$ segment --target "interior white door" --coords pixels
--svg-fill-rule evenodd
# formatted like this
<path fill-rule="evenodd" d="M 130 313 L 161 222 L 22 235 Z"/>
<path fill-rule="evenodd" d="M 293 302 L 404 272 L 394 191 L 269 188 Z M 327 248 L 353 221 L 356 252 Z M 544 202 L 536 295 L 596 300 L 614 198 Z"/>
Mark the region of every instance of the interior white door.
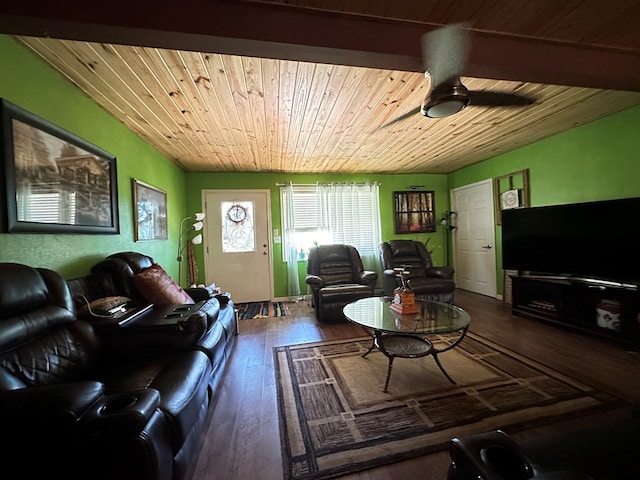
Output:
<path fill-rule="evenodd" d="M 497 296 L 496 275 L 495 238 L 493 200 L 493 187 L 491 179 L 455 189 L 451 193 L 451 202 L 452 210 L 456 212 L 455 225 L 452 236 L 456 286 L 462 289 L 493 297 Z"/>
<path fill-rule="evenodd" d="M 205 254 L 205 277 L 208 284 L 215 283 L 225 291 L 231 292 L 233 301 L 239 303 L 269 300 L 273 298 L 273 273 L 270 236 L 271 227 L 270 208 L 270 190 L 204 190 L 203 200 L 206 217 Z"/>

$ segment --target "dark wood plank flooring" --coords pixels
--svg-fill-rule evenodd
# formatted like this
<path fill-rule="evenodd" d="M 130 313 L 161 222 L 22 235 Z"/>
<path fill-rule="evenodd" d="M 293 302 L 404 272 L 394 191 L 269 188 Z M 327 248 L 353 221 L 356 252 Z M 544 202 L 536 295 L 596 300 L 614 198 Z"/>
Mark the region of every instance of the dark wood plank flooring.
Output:
<path fill-rule="evenodd" d="M 363 336 L 363 329 L 349 323 L 325 325 L 317 322 L 308 303 L 302 302 L 290 304 L 291 316 L 273 318 L 242 320 L 236 346 L 203 442 L 198 462 L 194 469 L 192 480 L 253 479 L 282 479 L 282 471 L 272 346 Z M 630 402 L 640 398 L 640 354 L 611 343 L 533 320 L 511 316 L 509 305 L 495 299 L 459 290 L 456 294 L 455 303 L 469 312 L 472 318 L 471 331 L 526 355 L 573 377 L 587 381 L 619 395 Z M 449 461 L 448 451 L 427 456 L 342 477 L 346 480 L 381 480 L 403 478 L 445 480 Z M 547 426 L 512 434 L 516 440 L 576 428 L 586 424 L 603 423 L 612 418 L 628 415 L 626 410 Z"/>

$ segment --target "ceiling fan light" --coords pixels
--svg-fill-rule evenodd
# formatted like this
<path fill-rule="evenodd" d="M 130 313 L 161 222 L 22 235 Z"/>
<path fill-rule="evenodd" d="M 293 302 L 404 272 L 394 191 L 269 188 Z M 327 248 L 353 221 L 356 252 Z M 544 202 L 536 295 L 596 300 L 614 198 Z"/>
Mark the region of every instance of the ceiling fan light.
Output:
<path fill-rule="evenodd" d="M 468 89 L 460 83 L 455 84 L 443 84 L 432 90 L 425 100 L 421 108 L 421 114 L 430 118 L 442 118 L 457 113 L 466 107 L 469 103 L 470 99 Z"/>

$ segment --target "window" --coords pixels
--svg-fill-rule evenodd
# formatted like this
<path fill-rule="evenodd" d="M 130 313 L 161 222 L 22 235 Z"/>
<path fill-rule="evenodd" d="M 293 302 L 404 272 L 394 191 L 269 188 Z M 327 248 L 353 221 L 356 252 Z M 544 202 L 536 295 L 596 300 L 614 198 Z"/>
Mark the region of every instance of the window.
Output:
<path fill-rule="evenodd" d="M 283 236 L 283 252 L 287 252 L 289 248 L 295 247 L 298 260 L 306 260 L 310 248 L 317 244 L 339 243 L 352 245 L 357 248 L 367 268 L 372 269 L 377 263 L 377 250 L 381 240 L 380 231 L 379 197 L 377 184 L 321 184 L 317 185 L 293 185 L 291 206 L 287 204 L 287 197 L 282 188 Z M 295 245 L 287 244 L 288 240 Z M 285 253 L 284 260 L 288 261 Z"/>
<path fill-rule="evenodd" d="M 254 215 L 255 207 L 253 201 L 242 201 L 230 202 L 224 201 L 220 203 L 221 209 L 221 215 L 222 249 L 223 253 L 238 253 L 255 252 L 255 234 Z"/>

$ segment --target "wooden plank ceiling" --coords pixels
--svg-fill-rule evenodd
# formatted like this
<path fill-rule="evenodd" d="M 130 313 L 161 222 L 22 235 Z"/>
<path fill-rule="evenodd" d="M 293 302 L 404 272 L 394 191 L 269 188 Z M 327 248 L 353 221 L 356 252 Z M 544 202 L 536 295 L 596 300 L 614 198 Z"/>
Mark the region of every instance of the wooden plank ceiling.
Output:
<path fill-rule="evenodd" d="M 244 38 L 254 37 L 255 44 L 207 41 L 195 30 L 182 29 L 183 36 L 149 34 L 139 41 L 140 23 L 120 24 L 124 33 L 100 28 L 115 19 L 110 18 L 82 30 L 77 27 L 97 20 L 81 18 L 72 10 L 45 12 L 50 20 L 35 19 L 26 11 L 0 9 L 0 31 L 10 32 L 106 110 L 188 172 L 224 172 L 447 173 L 619 111 L 640 104 L 638 60 L 640 53 L 639 2 L 629 1 L 613 8 L 596 1 L 568 1 L 560 5 L 554 0 L 496 2 L 492 0 L 446 2 L 369 0 L 353 1 L 325 0 L 258 2 L 211 2 L 221 8 L 237 8 L 245 14 L 271 13 L 271 39 L 256 26 L 260 18 L 244 19 Z M 265 45 L 288 45 L 277 36 L 296 26 L 274 23 L 292 13 L 311 25 L 337 22 L 336 31 L 325 30 L 325 36 L 340 35 L 339 20 L 366 26 L 369 32 L 400 25 L 422 32 L 453 22 L 469 21 L 474 32 L 470 73 L 486 72 L 487 79 L 469 75 L 461 80 L 471 90 L 499 90 L 532 95 L 536 100 L 532 106 L 513 108 L 489 108 L 470 106 L 454 116 L 431 120 L 418 114 L 384 129 L 380 126 L 419 105 L 430 87 L 419 67 L 409 68 L 419 54 L 412 48 L 404 61 L 396 54 L 388 69 L 371 66 L 385 61 L 384 44 L 371 55 L 351 56 L 359 39 L 352 39 L 346 54 L 334 46 L 328 55 L 322 38 L 307 51 L 275 48 L 265 55 Z M 512 46 L 530 54 L 540 48 L 559 56 L 548 60 L 556 69 L 545 69 L 546 59 L 508 58 L 490 71 L 483 45 Z M 596 58 L 610 75 L 587 61 Z M 221 35 L 223 27 L 212 27 L 212 34 Z M 337 60 L 333 63 L 321 60 L 324 55 Z M 230 17 L 217 23 L 234 24 Z M 618 70 L 618 58 L 626 59 Z"/>

